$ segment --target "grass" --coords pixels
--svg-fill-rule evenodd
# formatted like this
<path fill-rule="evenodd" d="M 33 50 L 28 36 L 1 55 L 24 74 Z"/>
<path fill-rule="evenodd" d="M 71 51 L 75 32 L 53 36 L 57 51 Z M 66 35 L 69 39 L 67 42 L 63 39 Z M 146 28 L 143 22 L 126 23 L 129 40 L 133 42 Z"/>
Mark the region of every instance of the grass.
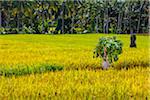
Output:
<path fill-rule="evenodd" d="M 149 69 L 132 69 L 128 70 L 120 70 L 122 71 L 112 70 L 104 71 L 100 70 L 94 71 L 90 70 L 83 70 L 75 71 L 75 70 L 55 72 L 51 72 L 40 74 L 33 75 L 35 74 L 25 76 L 8 78 L 4 77 L 1 77 L 0 86 L 0 98 L 5 98 L 22 99 L 20 98 L 29 99 L 33 99 L 37 98 L 42 99 L 55 99 L 60 100 L 65 99 L 70 100 L 75 99 L 73 100 L 80 99 L 104 99 L 106 100 L 111 99 L 120 100 L 125 99 L 129 100 L 134 99 L 138 99 L 142 100 L 147 98 L 148 99 L 150 98 L 149 91 L 150 86 L 148 81 L 150 72 Z"/>
<path fill-rule="evenodd" d="M 29 68 L 35 71 L 34 68 L 40 73 L 32 73 L 30 74 L 26 72 L 25 77 L 24 74 L 19 77 L 15 75 L 11 77 L 0 76 L 0 98 L 9 99 L 24 98 L 24 99 L 28 98 L 32 99 L 39 98 L 43 99 L 47 98 L 52 99 L 90 99 L 116 99 L 121 100 L 122 98 L 129 99 L 143 99 L 150 98 L 150 94 L 149 75 L 150 71 L 149 64 L 149 36 L 142 36 L 138 35 L 136 43 L 137 43 L 137 48 L 129 48 L 130 42 L 130 35 L 115 35 L 118 39 L 123 40 L 123 54 L 121 54 L 118 61 L 112 65 L 114 67 L 106 71 L 100 70 L 101 66 L 100 59 L 93 58 L 93 50 L 97 43 L 99 38 L 103 36 L 114 36 L 114 35 L 100 34 L 94 34 L 58 35 L 33 35 L 21 34 L 19 35 L 0 35 L 0 69 L 4 72 L 10 73 L 10 70 L 12 70 L 18 74 L 19 73 L 18 69 L 24 69 Z M 62 71 L 49 72 L 49 70 L 39 72 L 39 69 L 44 68 L 46 69 L 45 66 L 51 66 L 49 65 L 64 66 Z M 129 68 L 128 71 L 124 69 Z"/>
<path fill-rule="evenodd" d="M 86 68 L 93 69 L 98 68 L 100 67 L 100 63 L 99 59 L 93 59 L 93 50 L 95 47 L 98 41 L 99 37 L 103 36 L 107 36 L 108 35 L 92 34 L 84 35 L 80 34 L 82 35 L 8 35 L 0 36 L 0 46 L 1 44 L 0 50 L 0 54 L 2 59 L 0 59 L 0 63 L 1 67 L 5 67 L 15 68 L 19 66 L 31 66 L 43 64 L 53 65 L 54 64 L 64 66 L 64 69 L 88 69 Z M 122 40 L 124 44 L 123 49 L 123 53 L 120 57 L 119 61 L 114 65 L 119 68 L 121 63 L 122 67 L 126 67 L 131 66 L 130 63 L 134 66 L 148 66 L 149 61 L 148 54 L 149 49 L 148 48 L 148 37 L 144 36 L 138 36 L 137 39 L 137 48 L 129 48 L 129 42 L 130 37 L 127 35 L 117 35 L 117 38 Z"/>

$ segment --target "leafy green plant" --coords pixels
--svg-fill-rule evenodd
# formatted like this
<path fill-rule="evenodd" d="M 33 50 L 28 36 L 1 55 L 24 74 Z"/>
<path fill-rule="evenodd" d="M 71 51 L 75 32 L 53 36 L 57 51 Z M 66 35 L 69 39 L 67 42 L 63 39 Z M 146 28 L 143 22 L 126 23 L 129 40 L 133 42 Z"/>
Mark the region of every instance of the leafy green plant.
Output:
<path fill-rule="evenodd" d="M 0 28 L 0 34 L 5 34 L 6 33 L 4 28 L 2 28 L 4 27 Z"/>
<path fill-rule="evenodd" d="M 0 34 L 18 34 L 19 33 L 19 29 L 15 28 L 2 28 L 4 27 L 0 28 Z"/>
<path fill-rule="evenodd" d="M 24 24 L 22 32 L 25 33 L 29 34 L 33 34 L 35 31 L 29 26 L 30 27 L 26 27 Z"/>
<path fill-rule="evenodd" d="M 103 62 L 106 62 L 107 64 L 108 65 L 114 62 L 115 61 L 119 60 L 118 59 L 119 54 L 123 53 L 122 52 L 122 47 L 123 45 L 121 41 L 116 39 L 116 37 L 106 37 L 108 38 L 103 37 L 101 38 L 100 38 L 98 43 L 95 49 L 94 50 L 94 57 L 99 57 L 103 59 Z"/>
<path fill-rule="evenodd" d="M 17 76 L 21 76 L 22 75 L 33 74 L 31 73 L 35 74 L 38 73 L 42 73 L 50 71 L 59 71 L 63 70 L 63 67 L 61 66 L 55 65 L 43 64 L 39 66 L 26 66 L 28 67 L 22 66 L 21 68 L 17 67 L 19 68 L 9 68 L 11 69 L 5 68 L 0 68 L 0 77 L 2 75 L 8 77 L 6 76 L 10 77 L 8 76 L 14 76 L 12 75 Z"/>

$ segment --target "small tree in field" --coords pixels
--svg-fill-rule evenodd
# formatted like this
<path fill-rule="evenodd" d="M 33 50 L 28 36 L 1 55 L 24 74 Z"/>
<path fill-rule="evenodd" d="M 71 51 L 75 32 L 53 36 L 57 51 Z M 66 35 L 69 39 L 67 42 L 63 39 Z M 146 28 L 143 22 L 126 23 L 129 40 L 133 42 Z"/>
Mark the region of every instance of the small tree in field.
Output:
<path fill-rule="evenodd" d="M 119 60 L 118 59 L 118 55 L 122 53 L 122 45 L 123 45 L 121 41 L 116 39 L 116 37 L 109 37 L 105 38 L 104 37 L 100 38 L 98 43 L 95 49 L 94 50 L 94 57 L 99 57 L 103 59 L 102 65 L 103 69 L 108 69 L 109 65 L 115 61 Z"/>

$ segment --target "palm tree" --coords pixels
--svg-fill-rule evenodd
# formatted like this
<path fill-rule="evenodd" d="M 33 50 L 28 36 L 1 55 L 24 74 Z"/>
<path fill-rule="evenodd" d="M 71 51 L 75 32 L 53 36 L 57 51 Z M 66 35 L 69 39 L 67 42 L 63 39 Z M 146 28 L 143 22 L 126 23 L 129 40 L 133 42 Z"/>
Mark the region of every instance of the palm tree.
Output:
<path fill-rule="evenodd" d="M 110 25 L 112 30 L 114 30 L 118 33 L 126 32 L 129 29 L 131 34 L 133 29 L 135 33 L 145 32 L 148 31 L 148 17 L 149 17 L 148 13 L 149 1 L 147 0 L 129 0 L 131 1 L 125 0 L 95 0 L 91 1 L 83 0 L 72 0 L 74 1 L 68 0 L 34 0 L 26 1 L 28 0 L 17 1 L 11 0 L 5 1 L 7 0 L 4 0 L 0 1 L 0 27 L 4 26 L 5 27 L 13 27 L 22 28 L 22 26 L 26 26 L 28 27 L 30 26 L 35 30 L 39 28 L 41 31 L 38 33 L 44 33 L 45 31 L 45 25 L 48 21 L 52 21 L 56 23 L 58 16 L 61 17 L 61 29 L 62 33 L 66 33 L 66 27 L 65 23 L 66 23 L 65 18 L 71 18 L 71 25 L 70 23 L 71 30 L 70 30 L 72 34 L 73 32 L 74 27 L 80 27 L 82 31 L 87 30 L 89 31 L 87 32 L 99 32 L 109 33 Z M 50 16 L 55 16 L 55 19 L 54 19 Z M 75 23 L 77 22 L 82 22 L 80 23 Z M 37 18 L 36 22 L 35 18 Z"/>

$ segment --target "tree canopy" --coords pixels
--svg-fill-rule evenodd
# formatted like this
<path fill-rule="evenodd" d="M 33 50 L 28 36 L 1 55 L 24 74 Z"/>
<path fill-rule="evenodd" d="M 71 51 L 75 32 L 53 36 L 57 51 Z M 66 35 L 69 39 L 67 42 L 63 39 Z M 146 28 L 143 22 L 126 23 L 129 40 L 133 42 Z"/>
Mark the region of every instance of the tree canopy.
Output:
<path fill-rule="evenodd" d="M 4 0 L 0 1 L 0 30 L 1 30 L 12 33 L 14 32 L 17 33 L 40 33 L 38 34 L 46 33 L 50 33 L 50 34 L 54 33 L 58 34 L 59 33 L 89 33 L 93 32 L 100 33 L 120 33 L 118 34 L 125 33 L 148 33 L 149 5 L 149 1 L 147 0 L 27 0 L 16 1 L 14 0 L 9 0 L 7 1 Z"/>

